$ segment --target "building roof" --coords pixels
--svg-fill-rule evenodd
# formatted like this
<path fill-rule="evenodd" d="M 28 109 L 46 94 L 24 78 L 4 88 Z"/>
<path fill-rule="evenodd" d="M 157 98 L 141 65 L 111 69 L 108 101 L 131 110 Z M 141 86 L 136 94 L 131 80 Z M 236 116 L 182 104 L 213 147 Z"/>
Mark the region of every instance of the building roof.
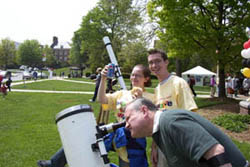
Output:
<path fill-rule="evenodd" d="M 60 48 L 66 49 L 70 49 L 71 47 L 69 42 L 61 42 L 57 44 L 53 49 L 62 49 Z"/>

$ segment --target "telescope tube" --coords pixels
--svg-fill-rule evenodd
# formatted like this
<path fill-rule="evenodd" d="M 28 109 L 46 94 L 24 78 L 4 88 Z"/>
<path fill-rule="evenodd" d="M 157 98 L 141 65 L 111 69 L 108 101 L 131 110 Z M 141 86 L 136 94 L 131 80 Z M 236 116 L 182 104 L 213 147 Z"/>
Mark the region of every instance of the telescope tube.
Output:
<path fill-rule="evenodd" d="M 125 83 L 121 74 L 121 72 L 116 59 L 115 55 L 113 51 L 109 37 L 105 36 L 103 39 L 105 45 L 111 61 L 117 68 L 119 76 L 118 77 L 118 81 L 122 89 L 126 90 L 127 89 Z"/>
<path fill-rule="evenodd" d="M 90 105 L 82 104 L 67 108 L 60 112 L 56 116 L 56 122 L 62 143 L 67 161 L 69 167 L 81 167 L 85 166 L 90 167 L 109 167 L 109 164 L 104 164 L 102 156 L 99 151 L 93 151 L 91 145 L 96 142 L 96 132 L 97 134 L 96 126 L 96 122 L 93 111 Z M 106 151 L 103 142 L 104 141 L 99 140 L 98 143 L 99 148 L 105 155 Z"/>

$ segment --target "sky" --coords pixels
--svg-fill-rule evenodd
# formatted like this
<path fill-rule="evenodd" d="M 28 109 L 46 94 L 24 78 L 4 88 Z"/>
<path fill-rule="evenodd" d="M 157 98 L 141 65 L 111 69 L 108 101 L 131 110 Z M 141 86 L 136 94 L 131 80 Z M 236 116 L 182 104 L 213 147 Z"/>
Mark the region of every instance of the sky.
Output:
<path fill-rule="evenodd" d="M 71 42 L 72 37 L 74 32 L 79 29 L 82 21 L 82 17 L 86 15 L 91 9 L 96 6 L 98 0 L 0 0 L 0 39 L 8 38 L 14 41 L 18 42 L 22 42 L 25 40 L 30 40 L 34 39 L 38 40 L 41 44 L 45 45 L 46 44 L 51 45 L 53 36 L 57 36 L 60 43 L 61 42 Z"/>

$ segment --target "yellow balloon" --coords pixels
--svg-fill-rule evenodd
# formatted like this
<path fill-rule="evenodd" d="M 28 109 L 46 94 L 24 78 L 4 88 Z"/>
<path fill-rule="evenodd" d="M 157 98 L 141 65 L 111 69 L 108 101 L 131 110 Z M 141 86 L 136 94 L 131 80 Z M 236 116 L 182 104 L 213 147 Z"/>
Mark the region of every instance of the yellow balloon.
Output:
<path fill-rule="evenodd" d="M 241 72 L 245 77 L 250 78 L 250 68 L 243 68 L 245 69 L 241 69 Z"/>

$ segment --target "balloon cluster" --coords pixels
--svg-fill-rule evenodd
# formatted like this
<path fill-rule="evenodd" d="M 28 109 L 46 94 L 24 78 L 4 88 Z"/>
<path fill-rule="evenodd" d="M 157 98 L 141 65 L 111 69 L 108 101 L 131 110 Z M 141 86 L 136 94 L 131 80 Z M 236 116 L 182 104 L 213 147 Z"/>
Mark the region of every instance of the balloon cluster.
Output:
<path fill-rule="evenodd" d="M 245 42 L 243 46 L 244 48 L 241 52 L 242 57 L 247 59 L 250 58 L 250 38 L 249 40 Z"/>
<path fill-rule="evenodd" d="M 241 71 L 244 76 L 248 78 L 250 78 L 250 39 L 243 44 L 244 49 L 241 52 L 242 57 L 244 58 L 242 62 L 244 68 Z M 249 39 L 250 37 L 250 28 L 247 27 L 246 29 L 246 33 Z"/>

